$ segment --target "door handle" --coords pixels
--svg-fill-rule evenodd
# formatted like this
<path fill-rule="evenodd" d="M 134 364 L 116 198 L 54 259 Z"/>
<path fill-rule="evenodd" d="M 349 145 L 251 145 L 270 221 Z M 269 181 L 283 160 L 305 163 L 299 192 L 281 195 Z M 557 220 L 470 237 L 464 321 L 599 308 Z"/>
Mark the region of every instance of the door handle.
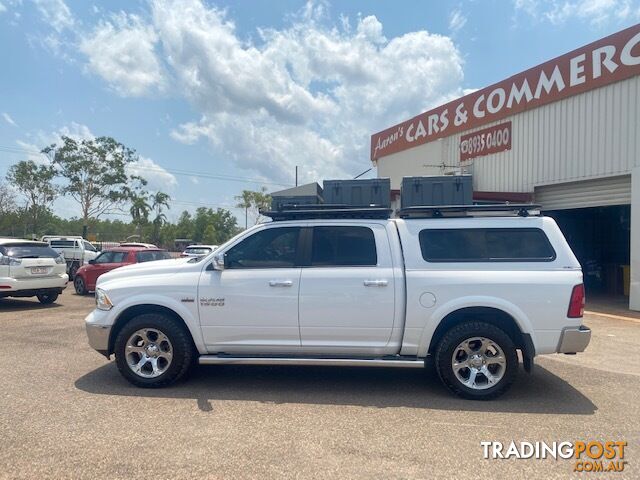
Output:
<path fill-rule="evenodd" d="M 364 286 L 371 287 L 384 287 L 388 285 L 388 281 L 386 280 L 364 280 Z"/>
<path fill-rule="evenodd" d="M 268 284 L 272 287 L 291 287 L 294 283 L 290 280 L 270 280 Z"/>

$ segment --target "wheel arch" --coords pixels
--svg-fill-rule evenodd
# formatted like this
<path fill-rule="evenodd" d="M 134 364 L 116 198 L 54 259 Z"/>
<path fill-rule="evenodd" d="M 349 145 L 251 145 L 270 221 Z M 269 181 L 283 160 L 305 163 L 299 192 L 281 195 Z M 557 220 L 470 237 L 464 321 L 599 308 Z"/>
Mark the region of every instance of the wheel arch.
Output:
<path fill-rule="evenodd" d="M 176 320 L 185 330 L 188 333 L 194 348 L 197 351 L 193 335 L 187 323 L 179 314 L 172 309 L 163 305 L 142 303 L 130 306 L 123 310 L 118 316 L 111 330 L 109 337 L 108 350 L 107 354 L 108 356 L 114 353 L 114 344 L 118 334 L 127 323 L 132 319 L 142 314 L 154 313 L 166 315 Z"/>
<path fill-rule="evenodd" d="M 518 349 L 522 352 L 525 370 L 530 373 L 533 363 L 533 359 L 535 355 L 535 349 L 532 337 L 533 332 L 528 327 L 529 322 L 515 312 L 511 312 L 501 306 L 482 304 L 478 305 L 468 305 L 453 309 L 442 316 L 431 336 L 427 346 L 425 338 L 421 350 L 424 355 L 432 354 L 445 333 L 456 325 L 468 321 L 481 321 L 495 326 L 503 330 L 511 338 Z"/>

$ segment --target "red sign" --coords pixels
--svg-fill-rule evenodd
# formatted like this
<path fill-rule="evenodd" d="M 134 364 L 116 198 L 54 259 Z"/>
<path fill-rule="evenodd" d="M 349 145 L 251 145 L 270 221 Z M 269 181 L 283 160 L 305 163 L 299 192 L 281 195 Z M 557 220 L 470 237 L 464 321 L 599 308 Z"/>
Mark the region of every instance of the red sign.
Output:
<path fill-rule="evenodd" d="M 460 137 L 460 161 L 468 160 L 473 158 L 511 149 L 511 138 L 512 140 L 511 130 L 512 122 L 511 121 L 492 126 Z"/>
<path fill-rule="evenodd" d="M 371 156 L 372 160 L 463 131 L 502 119 L 508 116 L 640 74 L 640 23 L 627 29 L 578 49 L 488 87 L 460 98 L 371 136 Z"/>

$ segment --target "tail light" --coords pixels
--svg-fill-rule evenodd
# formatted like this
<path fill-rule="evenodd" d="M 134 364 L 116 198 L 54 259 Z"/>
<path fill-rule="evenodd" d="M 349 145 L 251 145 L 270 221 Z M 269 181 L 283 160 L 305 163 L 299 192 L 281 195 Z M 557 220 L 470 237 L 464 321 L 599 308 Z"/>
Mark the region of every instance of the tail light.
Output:
<path fill-rule="evenodd" d="M 568 310 L 567 317 L 572 318 L 579 318 L 583 317 L 585 302 L 585 292 L 583 283 L 573 287 Z"/>

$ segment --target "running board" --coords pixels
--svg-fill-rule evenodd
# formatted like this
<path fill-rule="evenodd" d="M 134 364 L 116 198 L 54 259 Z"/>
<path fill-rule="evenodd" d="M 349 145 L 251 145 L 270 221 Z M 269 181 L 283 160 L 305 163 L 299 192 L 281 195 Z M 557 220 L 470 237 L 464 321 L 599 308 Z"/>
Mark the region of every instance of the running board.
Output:
<path fill-rule="evenodd" d="M 411 360 L 403 359 L 356 359 L 342 358 L 308 358 L 286 357 L 240 357 L 207 355 L 203 355 L 199 357 L 199 364 L 206 365 L 219 365 L 223 364 L 242 365 L 297 365 L 320 366 L 352 366 L 375 367 L 383 367 L 424 368 L 424 359 Z"/>

